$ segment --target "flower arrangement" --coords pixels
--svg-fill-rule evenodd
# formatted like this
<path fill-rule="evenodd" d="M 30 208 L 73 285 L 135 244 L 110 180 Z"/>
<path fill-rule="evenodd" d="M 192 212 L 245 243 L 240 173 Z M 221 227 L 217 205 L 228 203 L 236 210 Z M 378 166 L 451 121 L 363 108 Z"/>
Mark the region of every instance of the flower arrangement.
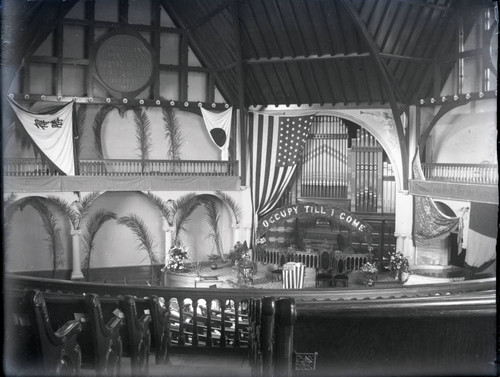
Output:
<path fill-rule="evenodd" d="M 183 245 L 180 243 L 176 243 L 169 251 L 168 256 L 167 269 L 170 271 L 186 271 L 186 262 L 189 258 L 188 247 Z"/>
<path fill-rule="evenodd" d="M 402 279 L 402 274 L 403 272 L 411 274 L 410 264 L 408 260 L 401 251 L 392 250 L 389 254 L 389 262 L 386 268 L 392 272 L 394 278 Z"/>
<path fill-rule="evenodd" d="M 361 270 L 364 274 L 364 284 L 368 286 L 373 286 L 375 281 L 378 277 L 378 268 L 376 263 L 374 262 L 367 262 L 362 266 Z"/>

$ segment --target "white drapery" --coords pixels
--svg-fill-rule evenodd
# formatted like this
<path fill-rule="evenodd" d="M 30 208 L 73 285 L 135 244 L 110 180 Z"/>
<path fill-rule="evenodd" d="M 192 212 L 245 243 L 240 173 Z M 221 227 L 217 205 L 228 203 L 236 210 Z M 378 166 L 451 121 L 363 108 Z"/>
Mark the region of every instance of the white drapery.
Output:
<path fill-rule="evenodd" d="M 47 157 L 63 172 L 68 175 L 75 175 L 75 168 L 73 142 L 73 102 L 71 102 L 56 112 L 49 114 L 37 114 L 24 109 L 16 102 L 9 98 L 11 106 L 16 114 L 21 123 L 34 142 Z"/>
<path fill-rule="evenodd" d="M 210 136 L 215 145 L 221 150 L 221 160 L 226 161 L 229 159 L 229 155 L 228 151 L 230 136 L 232 117 L 232 106 L 230 108 L 220 113 L 216 113 L 200 108 L 204 121 Z"/>

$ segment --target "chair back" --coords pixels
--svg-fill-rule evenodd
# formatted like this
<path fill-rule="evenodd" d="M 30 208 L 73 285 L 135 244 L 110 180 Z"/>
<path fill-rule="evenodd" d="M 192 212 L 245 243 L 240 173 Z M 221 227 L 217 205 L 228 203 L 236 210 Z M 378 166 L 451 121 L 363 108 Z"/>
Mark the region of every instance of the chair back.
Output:
<path fill-rule="evenodd" d="M 338 259 L 337 264 L 337 269 L 338 273 L 342 274 L 344 271 L 344 261 L 342 259 Z"/>
<path fill-rule="evenodd" d="M 325 271 L 329 271 L 331 268 L 330 257 L 330 253 L 326 250 L 324 250 L 320 252 L 319 259 L 319 270 Z"/>

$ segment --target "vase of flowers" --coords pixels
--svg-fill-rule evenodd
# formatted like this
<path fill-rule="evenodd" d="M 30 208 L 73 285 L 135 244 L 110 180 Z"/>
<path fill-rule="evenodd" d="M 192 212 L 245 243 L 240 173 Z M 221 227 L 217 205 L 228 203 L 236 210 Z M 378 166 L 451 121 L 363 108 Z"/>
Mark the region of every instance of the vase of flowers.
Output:
<path fill-rule="evenodd" d="M 403 253 L 399 251 L 394 250 L 389 253 L 389 262 L 386 268 L 390 271 L 393 278 L 398 280 L 399 282 L 403 282 L 408 279 L 409 274 L 411 274 L 411 271 L 408 259 L 405 257 Z"/>
<path fill-rule="evenodd" d="M 172 246 L 168 253 L 168 257 L 167 268 L 169 271 L 176 272 L 183 272 L 187 270 L 186 265 L 187 260 L 189 259 L 188 247 L 183 245 L 179 242 Z"/>
<path fill-rule="evenodd" d="M 375 262 L 367 262 L 362 266 L 361 270 L 364 274 L 364 285 L 369 286 L 374 286 L 376 279 L 377 281 L 378 275 L 378 270 L 377 266 Z"/>

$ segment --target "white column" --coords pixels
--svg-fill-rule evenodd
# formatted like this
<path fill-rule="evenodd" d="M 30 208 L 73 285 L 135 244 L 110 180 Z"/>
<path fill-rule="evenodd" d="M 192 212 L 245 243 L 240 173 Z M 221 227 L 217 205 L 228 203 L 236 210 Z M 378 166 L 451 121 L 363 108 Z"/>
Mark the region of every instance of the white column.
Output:
<path fill-rule="evenodd" d="M 163 222 L 162 229 L 165 233 L 164 254 L 164 266 L 161 270 L 162 272 L 162 276 L 163 286 L 167 286 L 167 271 L 168 255 L 169 251 L 172 246 L 172 239 L 174 232 L 174 227 L 169 225 L 167 221 L 163 217 Z"/>
<path fill-rule="evenodd" d="M 415 248 L 413 245 L 412 237 L 413 215 L 413 196 L 408 193 L 408 191 L 399 191 L 396 195 L 395 235 L 396 239 L 396 250 L 401 251 L 409 261 L 410 265 L 415 265 L 416 261 Z"/>
<path fill-rule="evenodd" d="M 73 280 L 79 280 L 85 278 L 81 270 L 80 249 L 80 238 L 83 230 L 77 229 L 71 229 L 72 243 L 72 258 L 73 258 L 71 278 Z"/>

